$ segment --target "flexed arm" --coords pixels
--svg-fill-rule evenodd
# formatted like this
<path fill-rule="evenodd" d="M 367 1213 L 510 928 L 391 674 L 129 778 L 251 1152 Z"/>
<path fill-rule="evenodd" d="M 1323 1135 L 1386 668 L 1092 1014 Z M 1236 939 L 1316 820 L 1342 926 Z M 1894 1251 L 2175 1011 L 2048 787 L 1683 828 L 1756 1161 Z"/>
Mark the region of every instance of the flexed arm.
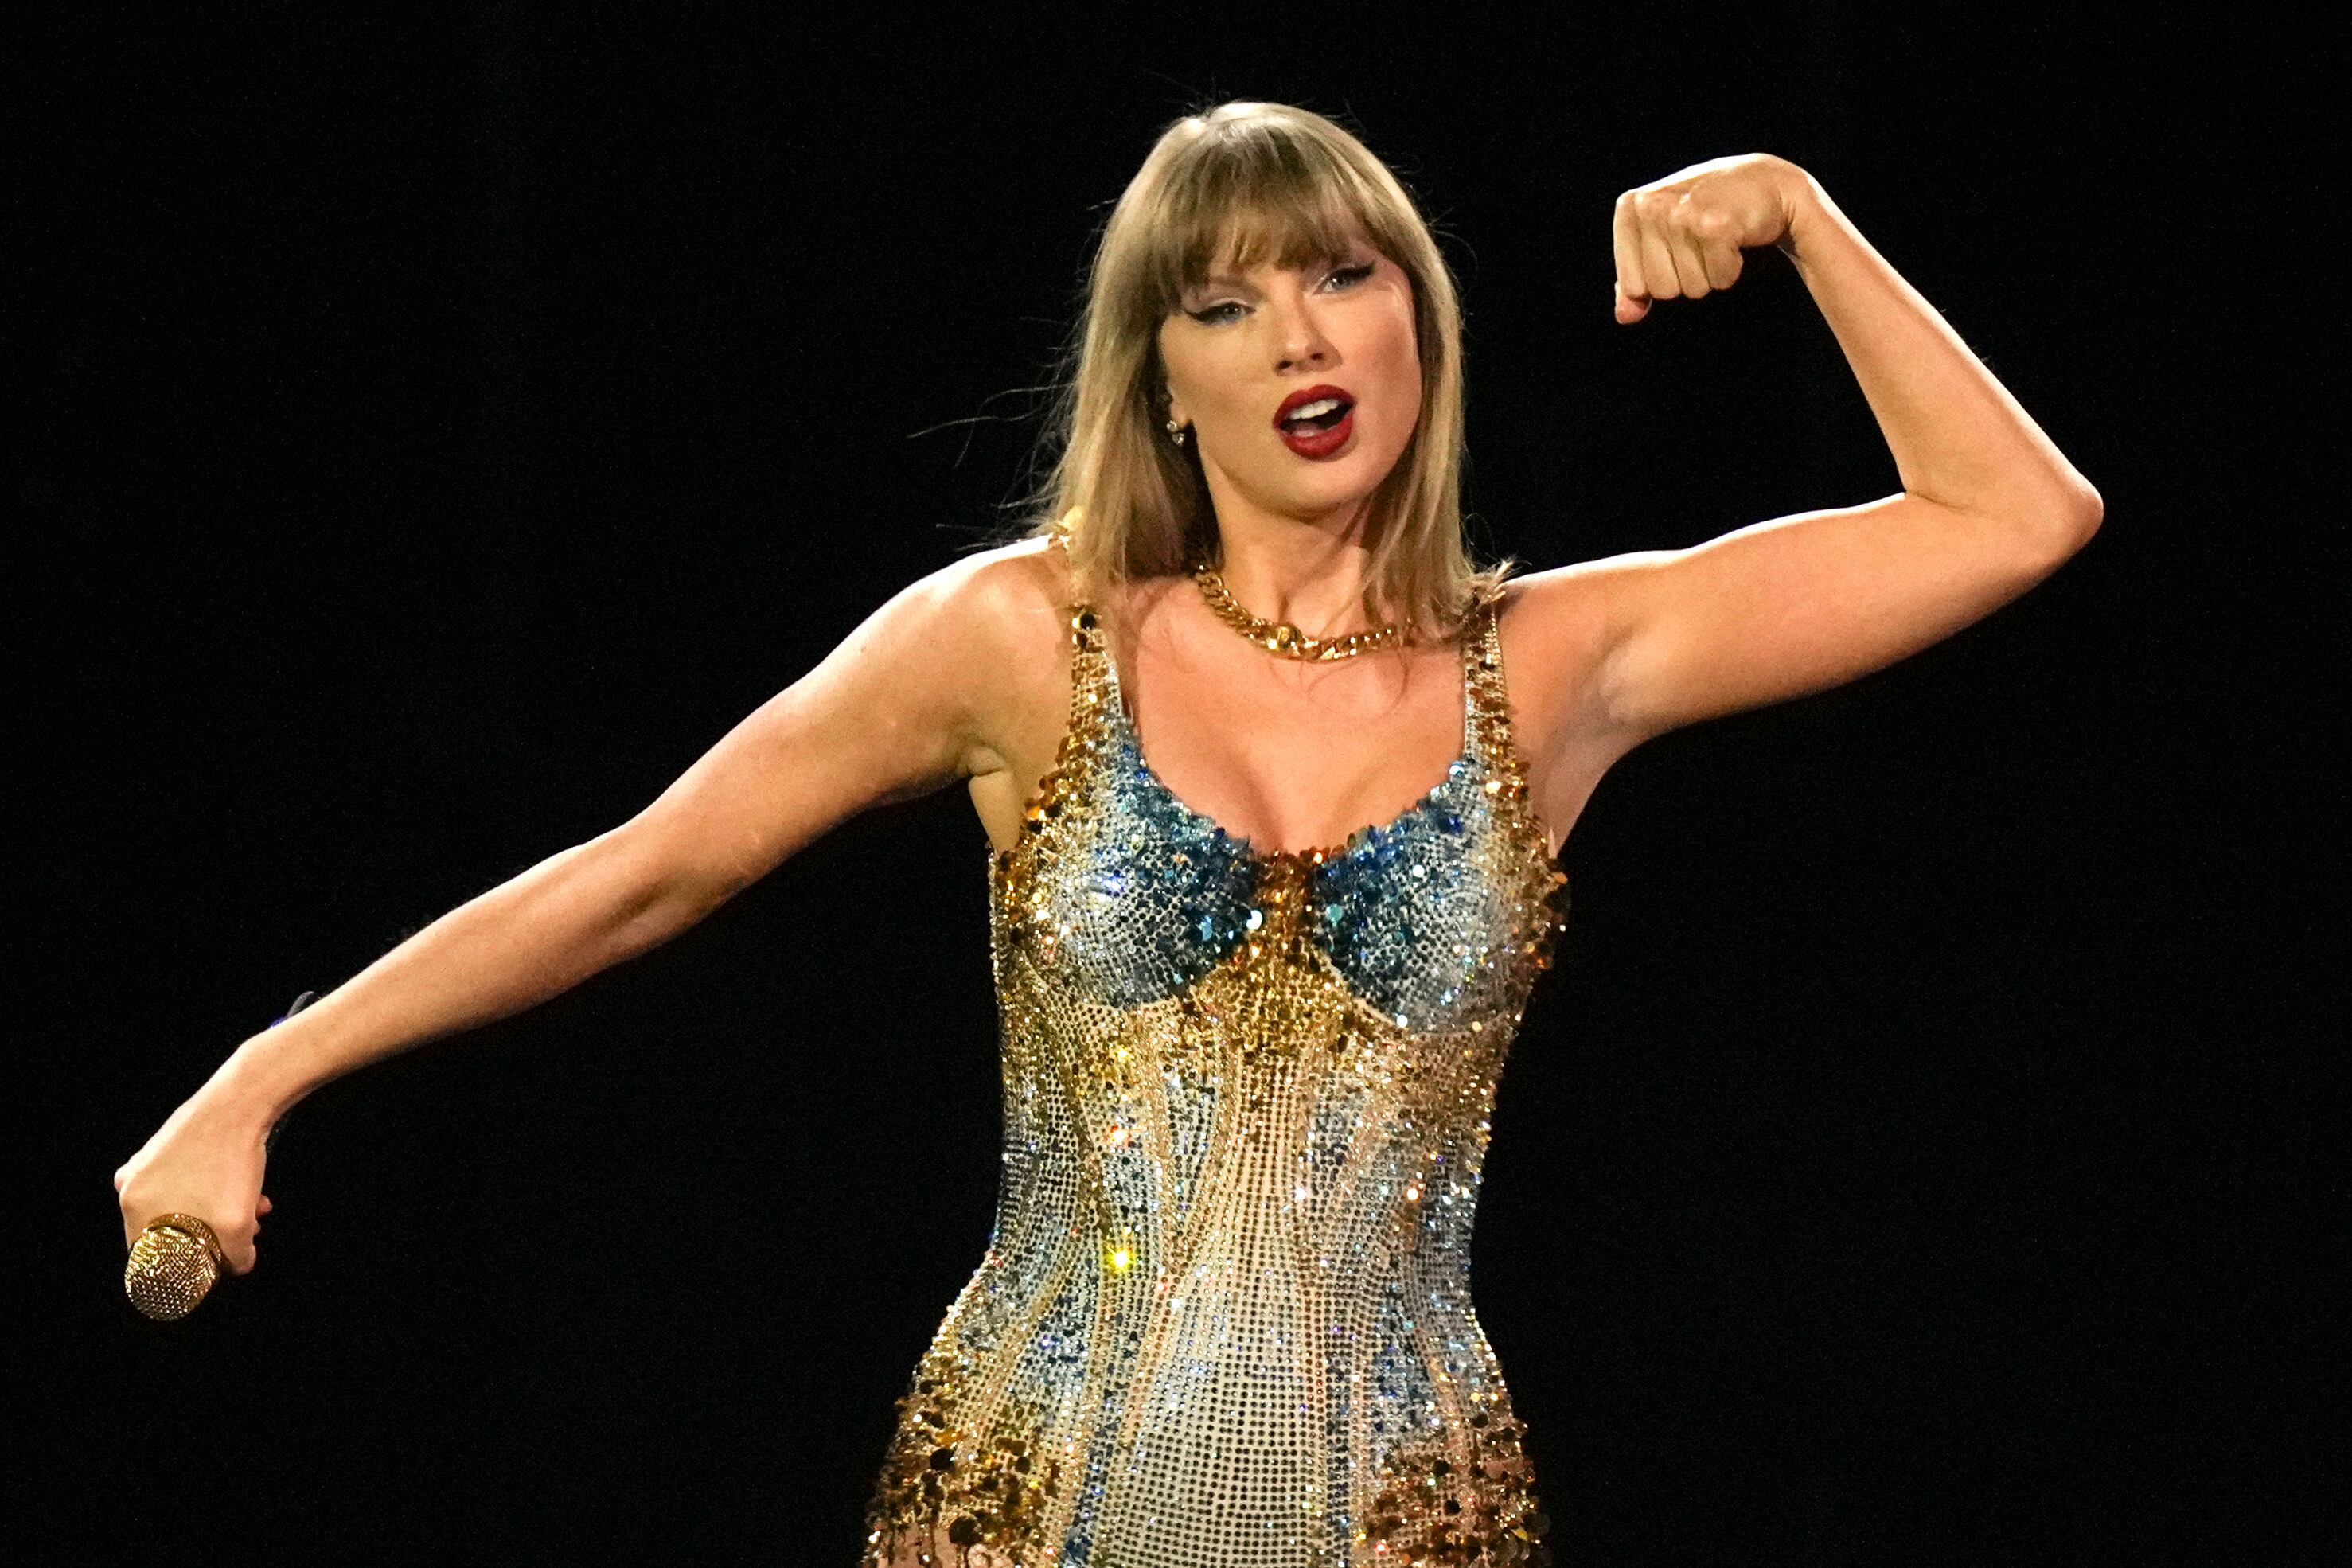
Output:
<path fill-rule="evenodd" d="M 1537 646 L 1568 646 L 1581 626 L 1600 651 L 1583 691 L 1587 717 L 1628 746 L 1675 726 L 1830 688 L 1901 659 L 1978 620 L 2049 575 L 2097 530 L 2104 511 L 2099 495 L 1935 310 L 1869 244 L 1810 174 L 1780 158 L 1757 154 L 1708 161 L 1619 197 L 1613 223 L 1618 321 L 1633 326 L 1661 300 L 1703 297 L 1738 278 L 1742 248 L 1775 244 L 1791 258 L 1844 353 L 1895 458 L 1903 491 L 1863 505 L 1809 511 L 1746 526 L 1689 549 L 1632 552 L 1533 576 L 1523 584 Z"/>
<path fill-rule="evenodd" d="M 871 805 L 927 792 L 967 774 L 985 748 L 1008 627 L 979 556 L 914 584 L 872 615 L 814 669 L 753 712 L 633 819 L 593 839 L 562 851 L 434 921 L 306 1010 L 245 1042 L 115 1175 L 127 1242 L 155 1215 L 176 1210 L 208 1219 L 235 1273 L 254 1267 L 265 1137 L 276 1119 L 314 1089 L 371 1062 L 528 1008 L 678 934 L 829 828 Z"/>

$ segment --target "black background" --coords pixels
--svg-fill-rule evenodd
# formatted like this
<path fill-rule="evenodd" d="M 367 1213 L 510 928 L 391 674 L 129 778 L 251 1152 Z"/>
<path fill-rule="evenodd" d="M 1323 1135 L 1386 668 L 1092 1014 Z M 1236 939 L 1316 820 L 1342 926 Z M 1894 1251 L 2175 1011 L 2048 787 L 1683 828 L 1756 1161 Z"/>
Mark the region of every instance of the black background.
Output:
<path fill-rule="evenodd" d="M 1572 921 L 1506 1078 L 1477 1245 L 1480 1310 L 1526 1416 L 1565 1563 L 2278 1563 L 2251 1543 L 2305 1521 L 2328 1425 L 2292 1410 L 2314 1375 L 2289 1331 L 2317 1312 L 2293 1196 L 2316 1179 L 2320 832 L 2341 800 L 2309 749 L 2338 710 L 2317 648 L 2342 517 L 2319 493 L 2322 338 L 2338 285 L 2308 43 L 2186 23 L 1817 5 L 1672 16 L 1579 8 L 1550 31 L 1323 6 L 878 21 L 866 33 L 644 13 L 83 7 L 47 34 L 9 107 L 19 161 L 12 600 L 21 807 L 19 1276 L 43 1317 L 22 1336 L 22 1540 L 76 1562 L 163 1538 L 275 1560 L 849 1562 L 896 1394 L 985 1242 L 998 1165 L 981 831 L 958 790 L 852 822 L 676 943 L 532 1013 L 330 1085 L 286 1123 L 258 1268 L 182 1325 L 148 1324 L 123 1302 L 110 1173 L 239 1039 L 457 902 L 625 816 L 892 593 L 1007 523 L 1094 229 L 1166 120 L 1230 96 L 1287 100 L 1347 118 L 1423 196 L 1465 288 L 1475 537 L 1543 568 L 1897 489 L 1883 439 L 1800 280 L 1765 252 L 1731 292 L 1614 323 L 1608 217 L 1616 193 L 1721 153 L 1772 151 L 1807 166 L 2105 494 L 2105 530 L 2048 584 L 1921 657 L 1831 693 L 1670 734 L 1611 773 L 1567 847 Z"/>

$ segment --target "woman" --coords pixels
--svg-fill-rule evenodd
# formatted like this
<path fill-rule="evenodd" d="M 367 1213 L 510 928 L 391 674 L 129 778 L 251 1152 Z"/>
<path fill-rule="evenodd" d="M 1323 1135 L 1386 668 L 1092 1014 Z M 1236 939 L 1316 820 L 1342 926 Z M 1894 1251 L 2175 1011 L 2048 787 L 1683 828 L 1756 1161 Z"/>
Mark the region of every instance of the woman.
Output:
<path fill-rule="evenodd" d="M 267 1130 L 308 1091 L 367 1062 L 529 1006 L 671 937 L 856 811 L 963 780 L 991 840 L 992 957 L 1003 1025 L 1006 1170 L 991 1247 L 918 1368 L 875 1494 L 866 1563 L 1113 1563 L 1129 1568 L 1543 1560 L 1545 1523 L 1505 1385 L 1467 1299 L 1469 1238 L 1495 1081 L 1560 910 L 1559 846 L 1609 765 L 1673 727 L 1831 687 L 1916 652 L 2024 592 L 2081 547 L 2100 521 L 2098 495 L 1801 168 L 1767 154 L 1710 160 L 1618 198 L 1616 319 L 1733 284 L 1746 248 L 1776 244 L 1791 258 L 1843 348 L 1893 451 L 1905 489 L 1885 500 L 1756 523 L 1690 550 L 1630 553 L 1509 580 L 1465 558 L 1458 500 L 1462 394 L 1456 299 L 1428 231 L 1391 174 L 1342 128 L 1294 108 L 1237 102 L 1171 126 L 1118 205 L 1099 247 L 1050 500 L 1030 539 L 970 557 L 909 587 L 726 738 L 638 816 L 448 913 L 299 1016 L 245 1043 L 115 1175 L 127 1238 L 165 1211 L 211 1216 L 235 1273 L 255 1267 Z"/>

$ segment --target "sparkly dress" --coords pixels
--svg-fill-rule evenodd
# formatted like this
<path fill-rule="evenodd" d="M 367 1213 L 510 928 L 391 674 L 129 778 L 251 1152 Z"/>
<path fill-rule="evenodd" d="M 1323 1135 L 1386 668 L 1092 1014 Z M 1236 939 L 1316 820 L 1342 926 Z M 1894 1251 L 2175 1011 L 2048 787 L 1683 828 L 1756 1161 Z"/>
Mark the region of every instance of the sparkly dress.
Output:
<path fill-rule="evenodd" d="M 917 1367 L 869 1510 L 866 1567 L 927 1563 L 1106 1568 L 1336 1568 L 1344 1564 L 1543 1563 L 1545 1527 L 1507 1390 L 1469 1300 L 1470 1241 L 1496 1082 L 1566 899 L 1510 736 L 1494 606 L 1475 612 L 1464 637 L 1464 748 L 1441 782 L 1391 822 L 1328 849 L 1264 854 L 1178 801 L 1144 762 L 1097 615 L 1082 604 L 1072 613 L 1073 677 L 1068 730 L 1013 848 L 990 859 L 992 957 L 1003 1031 L 1003 1173 L 991 1245 Z"/>

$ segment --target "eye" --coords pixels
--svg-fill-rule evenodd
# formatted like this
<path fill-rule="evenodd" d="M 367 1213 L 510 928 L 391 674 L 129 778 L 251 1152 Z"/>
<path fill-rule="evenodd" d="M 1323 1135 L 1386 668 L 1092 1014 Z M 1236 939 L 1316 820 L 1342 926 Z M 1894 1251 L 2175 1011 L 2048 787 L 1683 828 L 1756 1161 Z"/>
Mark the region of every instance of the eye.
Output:
<path fill-rule="evenodd" d="M 1370 263 L 1355 263 L 1337 267 L 1327 275 L 1327 282 L 1336 289 L 1343 289 L 1354 287 L 1370 279 L 1375 273 L 1376 266 Z"/>
<path fill-rule="evenodd" d="M 1224 301 L 1195 310 L 1187 310 L 1186 314 L 1196 321 L 1208 325 L 1221 325 L 1238 320 L 1244 307 L 1234 301 Z"/>

